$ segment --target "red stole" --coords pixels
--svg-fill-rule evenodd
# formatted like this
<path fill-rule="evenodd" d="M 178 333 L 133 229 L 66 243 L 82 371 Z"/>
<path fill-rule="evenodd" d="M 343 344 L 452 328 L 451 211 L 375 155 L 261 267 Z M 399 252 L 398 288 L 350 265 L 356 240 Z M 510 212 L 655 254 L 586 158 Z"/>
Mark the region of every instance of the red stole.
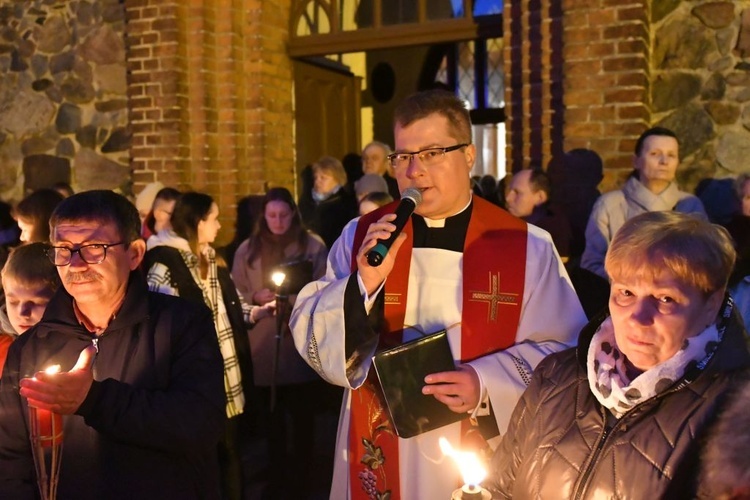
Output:
<path fill-rule="evenodd" d="M 514 344 L 521 310 L 524 286 L 527 243 L 527 230 L 526 223 L 478 197 L 474 197 L 472 211 L 463 251 L 463 290 L 461 328 L 461 362 L 464 363 L 506 348 Z M 390 500 L 400 500 L 398 450 L 398 439 L 388 418 L 388 414 L 381 402 L 376 378 L 371 368 L 366 383 L 352 393 L 349 439 L 350 487 L 352 499 L 380 498 L 369 494 L 390 492 Z M 393 269 L 385 282 L 385 313 L 384 330 L 380 336 L 380 347 L 393 346 L 401 343 L 406 309 L 409 272 L 413 247 L 413 227 L 410 219 L 402 231 L 408 236 L 398 253 Z M 357 270 L 356 255 L 370 224 L 381 218 L 384 214 L 393 212 L 398 202 L 394 202 L 361 218 L 357 226 L 352 251 L 352 273 Z M 464 436 L 471 427 L 465 419 L 462 429 Z"/>

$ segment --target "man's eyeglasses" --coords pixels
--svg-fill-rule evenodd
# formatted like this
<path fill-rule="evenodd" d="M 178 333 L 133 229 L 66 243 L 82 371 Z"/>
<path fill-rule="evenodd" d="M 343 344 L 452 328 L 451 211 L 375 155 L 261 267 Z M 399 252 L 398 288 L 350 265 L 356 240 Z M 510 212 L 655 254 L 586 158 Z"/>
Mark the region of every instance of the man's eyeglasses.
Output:
<path fill-rule="evenodd" d="M 413 157 L 416 155 L 424 166 L 429 166 L 438 163 L 443 160 L 445 154 L 462 148 L 468 146 L 469 144 L 465 143 L 447 147 L 428 148 L 415 152 L 410 152 L 394 153 L 387 156 L 388 160 L 393 168 L 397 168 L 406 167 L 410 164 Z"/>
<path fill-rule="evenodd" d="M 123 240 L 122 242 L 110 244 L 89 244 L 80 246 L 76 249 L 60 246 L 54 246 L 46 250 L 46 253 L 51 262 L 56 266 L 65 266 L 70 264 L 73 254 L 78 253 L 82 260 L 89 264 L 98 264 L 104 261 L 107 255 L 107 249 L 114 246 L 126 244 Z"/>

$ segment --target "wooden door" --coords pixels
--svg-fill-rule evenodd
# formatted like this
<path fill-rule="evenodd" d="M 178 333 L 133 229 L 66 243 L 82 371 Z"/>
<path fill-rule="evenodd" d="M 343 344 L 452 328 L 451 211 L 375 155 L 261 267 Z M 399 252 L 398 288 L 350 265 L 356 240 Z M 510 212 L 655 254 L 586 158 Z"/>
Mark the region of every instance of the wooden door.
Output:
<path fill-rule="evenodd" d="M 351 73 L 330 69 L 300 61 L 294 61 L 295 98 L 295 117 L 297 185 L 298 197 L 301 192 L 301 173 L 305 166 L 313 163 L 322 156 L 327 155 L 341 159 L 348 153 L 361 153 L 360 106 L 361 79 Z"/>

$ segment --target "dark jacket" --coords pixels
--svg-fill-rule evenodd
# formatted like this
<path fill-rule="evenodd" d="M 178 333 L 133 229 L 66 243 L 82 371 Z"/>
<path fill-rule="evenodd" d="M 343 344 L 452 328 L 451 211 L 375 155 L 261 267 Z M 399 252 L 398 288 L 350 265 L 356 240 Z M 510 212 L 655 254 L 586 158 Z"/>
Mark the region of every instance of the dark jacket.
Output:
<path fill-rule="evenodd" d="M 563 212 L 558 212 L 551 210 L 545 203 L 544 205 L 536 206 L 530 216 L 524 218 L 525 221 L 543 229 L 549 233 L 558 252 L 561 258 L 566 259 L 570 257 L 570 247 L 572 236 L 570 222 Z"/>
<path fill-rule="evenodd" d="M 217 265 L 217 274 L 222 296 L 233 333 L 235 349 L 240 366 L 243 387 L 246 391 L 246 400 L 250 395 L 250 390 L 254 384 L 251 351 L 247 333 L 247 326 L 244 319 L 241 302 L 235 285 L 227 268 L 221 265 Z M 203 292 L 193 278 L 178 249 L 164 245 L 150 249 L 145 255 L 142 267 L 146 272 L 156 263 L 161 263 L 169 269 L 173 287 L 179 291 L 179 296 L 195 304 L 205 305 Z"/>
<path fill-rule="evenodd" d="M 206 307 L 196 307 L 179 298 L 149 292 L 142 274 L 136 271 L 131 274 L 124 302 L 118 314 L 98 340 L 98 354 L 93 366 L 94 382 L 85 400 L 74 415 L 64 417 L 64 441 L 58 495 L 59 499 L 149 499 L 211 499 L 219 496 L 216 448 L 225 420 L 225 398 L 223 386 L 223 367 L 210 312 Z M 80 354 L 96 337 L 79 324 L 73 311 L 72 297 L 61 287 L 50 302 L 40 323 L 21 337 L 11 347 L 0 386 L 0 498 L 15 500 L 33 498 L 38 494 L 27 430 L 27 404 L 18 394 L 18 381 L 51 364 L 60 364 L 63 371 L 71 369 Z"/>
<path fill-rule="evenodd" d="M 300 200 L 299 209 L 305 227 L 321 237 L 329 250 L 340 235 L 344 227 L 350 220 L 358 215 L 356 198 L 342 188 L 328 198 L 316 204 L 314 202 L 309 194 Z"/>
<path fill-rule="evenodd" d="M 737 313 L 733 312 L 721 343 L 712 359 L 693 381 L 679 380 L 672 388 L 638 405 L 617 420 L 598 401 L 590 390 L 585 363 L 591 338 L 604 317 L 600 317 L 585 327 L 579 340 L 579 347 L 548 356 L 535 369 L 531 383 L 514 410 L 509 428 L 493 458 L 490 479 L 484 484 L 493 492 L 493 498 L 535 499 L 650 498 L 686 499 L 695 497 L 700 442 L 716 416 L 726 394 L 739 379 L 746 376 L 750 358 L 744 339 L 744 329 Z"/>
<path fill-rule="evenodd" d="M 398 184 L 396 179 L 388 174 L 386 171 L 383 175 L 384 180 L 385 180 L 388 187 L 388 191 L 391 196 L 394 200 L 399 200 L 401 195 Z"/>

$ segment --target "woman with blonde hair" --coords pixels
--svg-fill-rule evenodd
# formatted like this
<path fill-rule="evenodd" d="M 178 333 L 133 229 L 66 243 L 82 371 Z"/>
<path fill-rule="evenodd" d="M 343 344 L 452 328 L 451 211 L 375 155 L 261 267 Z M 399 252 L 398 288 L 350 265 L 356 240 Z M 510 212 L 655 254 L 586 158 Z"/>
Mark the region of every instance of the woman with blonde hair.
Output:
<path fill-rule="evenodd" d="M 300 202 L 300 213 L 303 222 L 307 228 L 321 236 L 329 250 L 340 234 L 343 228 L 352 218 L 358 215 L 357 202 L 355 196 L 346 189 L 347 181 L 346 171 L 339 160 L 330 156 L 324 156 L 312 165 L 313 185 L 310 193 L 304 193 Z"/>
<path fill-rule="evenodd" d="M 676 212 L 648 212 L 629 219 L 616 234 L 605 258 L 605 268 L 612 281 L 608 315 L 593 319 L 580 333 L 578 347 L 545 357 L 534 372 L 532 381 L 514 410 L 509 428 L 494 456 L 492 466 L 494 474 L 488 484 L 495 498 L 694 498 L 697 490 L 698 462 L 702 441 L 727 395 L 750 365 L 745 328 L 725 291 L 736 255 L 726 229 L 690 215 Z"/>

